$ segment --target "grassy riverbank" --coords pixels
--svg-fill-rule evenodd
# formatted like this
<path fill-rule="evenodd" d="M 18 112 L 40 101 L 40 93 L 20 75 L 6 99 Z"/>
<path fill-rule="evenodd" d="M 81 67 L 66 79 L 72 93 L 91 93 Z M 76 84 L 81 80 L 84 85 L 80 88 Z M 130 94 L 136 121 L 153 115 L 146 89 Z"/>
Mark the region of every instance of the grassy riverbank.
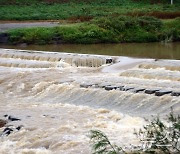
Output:
<path fill-rule="evenodd" d="M 95 17 L 99 17 L 108 16 L 115 17 L 120 15 L 137 16 L 143 16 L 145 15 L 152 16 L 163 19 L 168 19 L 178 17 L 180 17 L 180 3 L 178 0 L 174 0 L 174 5 L 170 5 L 168 0 L 161 0 L 157 1 L 162 3 L 158 3 L 153 0 L 154 4 L 150 3 L 152 0 L 147 1 L 145 0 L 91 0 L 93 1 L 87 0 L 29 0 L 31 1 L 25 0 L 0 0 L 0 20 L 57 20 L 64 19 L 74 21 L 88 21 Z"/>
<path fill-rule="evenodd" d="M 158 0 L 158 2 L 153 0 L 91 0 L 40 0 L 0 0 L 0 20 L 19 20 L 23 21 L 28 20 L 65 20 L 66 23 L 73 23 L 75 24 L 60 25 L 59 27 L 49 28 L 31 28 L 11 30 L 8 31 L 8 39 L 9 43 L 17 44 L 17 43 L 40 44 L 65 43 L 109 43 L 132 42 L 158 42 L 160 41 L 171 42 L 180 40 L 180 28 L 179 24 L 180 12 L 180 3 L 178 0 L 174 0 L 174 5 L 170 5 L 168 0 Z"/>
<path fill-rule="evenodd" d="M 9 38 L 9 43 L 18 44 L 18 43 L 37 44 L 42 44 L 65 43 L 80 43 L 84 44 L 97 43 L 110 43 L 133 42 L 158 42 L 162 41 L 167 42 L 180 41 L 180 18 L 168 20 L 163 21 L 157 18 L 144 16 L 145 17 L 137 17 L 119 16 L 114 18 L 108 17 L 97 18 L 85 23 L 81 23 L 62 25 L 58 27 L 46 28 L 38 27 L 40 28 L 30 28 L 16 29 L 7 31 Z"/>

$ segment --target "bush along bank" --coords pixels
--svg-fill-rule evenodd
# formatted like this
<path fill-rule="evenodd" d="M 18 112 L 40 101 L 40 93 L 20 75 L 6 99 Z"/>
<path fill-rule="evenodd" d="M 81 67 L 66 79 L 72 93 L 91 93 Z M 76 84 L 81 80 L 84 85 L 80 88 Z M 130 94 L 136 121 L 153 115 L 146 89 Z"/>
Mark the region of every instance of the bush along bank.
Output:
<path fill-rule="evenodd" d="M 149 121 L 147 121 L 147 125 L 146 125 L 141 129 L 138 131 L 136 130 L 134 134 L 138 137 L 136 138 L 139 139 L 140 143 L 139 145 L 130 145 L 128 149 L 128 147 L 119 146 L 115 144 L 112 144 L 108 138 L 104 133 L 99 130 L 91 130 L 89 134 L 89 136 L 93 154 L 121 154 L 119 153 L 126 154 L 176 154 L 180 153 L 180 115 L 178 115 L 174 114 L 172 109 L 171 108 L 171 112 L 169 115 L 168 114 L 166 119 L 161 119 L 157 117 Z"/>
<path fill-rule="evenodd" d="M 137 42 L 141 43 L 142 42 L 160 42 L 162 41 L 167 42 L 180 41 L 180 18 L 172 19 L 174 20 L 163 21 L 156 18 L 147 16 L 139 17 L 120 16 L 118 17 L 108 17 L 98 18 L 94 19 L 87 23 L 83 23 L 64 25 L 58 27 L 48 28 L 43 27 L 35 28 L 26 28 L 10 30 L 6 32 L 8 39 L 8 43 L 15 44 L 23 43 L 32 44 L 44 44 L 65 43 L 76 43 L 80 44 L 103 43 L 108 43 Z"/>

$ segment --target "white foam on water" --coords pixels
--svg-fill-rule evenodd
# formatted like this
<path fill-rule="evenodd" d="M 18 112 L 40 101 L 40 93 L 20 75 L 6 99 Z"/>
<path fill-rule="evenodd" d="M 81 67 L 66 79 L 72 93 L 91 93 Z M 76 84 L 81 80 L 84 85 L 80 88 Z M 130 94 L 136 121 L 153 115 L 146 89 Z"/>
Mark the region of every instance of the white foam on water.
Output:
<path fill-rule="evenodd" d="M 89 140 L 88 136 L 88 131 L 92 129 L 97 129 L 101 130 L 107 134 L 110 138 L 112 142 L 116 142 L 127 146 L 130 139 L 135 143 L 138 144 L 138 140 L 136 138 L 133 134 L 134 129 L 139 129 L 144 124 L 144 120 L 142 118 L 134 117 L 127 116 L 117 112 L 104 109 L 94 109 L 87 106 L 79 106 L 68 104 L 55 103 L 53 104 L 44 103 L 40 102 L 38 103 L 28 102 L 30 103 L 23 102 L 23 99 L 17 99 L 17 103 L 7 102 L 11 104 L 10 107 L 7 103 L 1 112 L 0 115 L 1 116 L 6 113 L 13 115 L 19 115 L 22 121 L 10 123 L 16 125 L 23 124 L 24 126 L 21 131 L 13 133 L 7 137 L 1 137 L 0 152 L 8 153 L 10 151 L 16 153 L 32 152 L 37 153 L 90 153 Z M 126 140 L 126 144 L 122 143 Z M 117 135 L 119 136 L 117 139 Z"/>
<path fill-rule="evenodd" d="M 151 59 L 140 59 L 134 58 L 124 57 L 120 57 L 116 59 L 117 63 L 113 65 L 111 65 L 102 69 L 102 72 L 106 72 L 113 73 L 122 72 L 120 71 L 126 70 L 133 67 L 138 64 L 141 64 L 143 62 L 151 62 L 155 60 Z"/>
<path fill-rule="evenodd" d="M 24 125 L 20 131 L 15 131 L 8 136 L 0 137 L 0 153 L 6 154 L 24 154 L 28 153 L 39 154 L 54 154 L 65 153 L 63 154 L 92 153 L 89 142 L 88 133 L 91 129 L 97 129 L 103 131 L 109 138 L 112 142 L 125 147 L 131 144 L 138 145 L 139 141 L 134 134 L 134 129 L 142 128 L 146 123 L 142 117 L 149 118 L 150 115 L 164 115 L 168 113 L 173 106 L 175 114 L 180 112 L 180 97 L 168 94 L 160 97 L 153 95 L 148 95 L 143 92 L 135 93 L 131 90 L 127 91 L 115 90 L 108 91 L 98 86 L 108 85 L 150 89 L 170 90 L 180 92 L 179 68 L 179 61 L 172 61 L 166 60 L 156 61 L 152 59 L 136 59 L 125 57 L 115 57 L 117 63 L 105 65 L 107 57 L 102 56 L 51 53 L 10 50 L 0 50 L 0 120 L 6 114 L 15 116 L 22 120 L 20 121 L 7 123 L 14 126 Z M 4 128 L 0 128 L 1 133 Z"/>
<path fill-rule="evenodd" d="M 93 55 L 79 54 L 71 54 L 54 52 L 50 52 L 34 51 L 21 50 L 5 49 L 0 49 L 0 56 L 2 63 L 0 63 L 0 66 L 12 67 L 29 67 L 25 64 L 21 64 L 21 66 L 17 65 L 18 64 L 14 65 L 11 64 L 17 63 L 18 60 L 25 63 L 28 61 L 35 62 L 36 64 L 41 63 L 46 63 L 50 65 L 49 67 L 53 67 L 49 64 L 56 63 L 62 60 L 66 63 L 70 64 L 71 66 L 82 67 L 99 67 L 106 63 L 106 59 L 110 57 L 108 56 Z M 6 61 L 6 60 L 10 61 L 7 63 L 3 62 L 4 60 Z"/>

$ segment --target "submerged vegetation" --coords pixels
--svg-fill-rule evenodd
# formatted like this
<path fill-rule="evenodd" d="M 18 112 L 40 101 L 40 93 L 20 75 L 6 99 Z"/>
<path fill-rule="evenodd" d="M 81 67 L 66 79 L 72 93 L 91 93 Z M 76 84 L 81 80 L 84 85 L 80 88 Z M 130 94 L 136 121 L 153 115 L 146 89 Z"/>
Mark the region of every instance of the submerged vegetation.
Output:
<path fill-rule="evenodd" d="M 167 42 L 178 41 L 180 40 L 180 18 L 172 19 L 167 21 L 163 21 L 159 19 L 152 17 L 147 16 L 137 17 L 123 16 L 113 17 L 106 17 L 96 18 L 88 22 L 84 23 L 79 23 L 57 26 L 59 27 L 45 28 L 40 27 L 38 28 L 27 28 L 10 30 L 7 32 L 9 36 L 9 43 L 18 44 L 18 43 L 37 44 L 42 44 L 63 43 L 80 43 L 84 44 L 93 43 L 109 43 L 132 42 L 158 42 L 163 41 Z"/>
<path fill-rule="evenodd" d="M 92 145 L 92 152 L 95 154 L 108 154 L 129 153 L 135 153 L 133 154 L 142 153 L 155 153 L 153 154 L 160 153 L 168 153 L 166 154 L 173 153 L 179 153 L 180 151 L 180 117 L 178 114 L 177 116 L 172 112 L 168 115 L 166 123 L 164 122 L 158 117 L 151 121 L 145 126 L 144 126 L 143 130 L 139 130 L 139 131 L 135 133 L 139 139 L 142 145 L 138 146 L 134 146 L 134 149 L 131 150 L 126 152 L 123 148 L 116 145 L 113 145 L 109 140 L 107 136 L 102 132 L 98 130 L 91 130 L 90 133 L 90 141 Z"/>

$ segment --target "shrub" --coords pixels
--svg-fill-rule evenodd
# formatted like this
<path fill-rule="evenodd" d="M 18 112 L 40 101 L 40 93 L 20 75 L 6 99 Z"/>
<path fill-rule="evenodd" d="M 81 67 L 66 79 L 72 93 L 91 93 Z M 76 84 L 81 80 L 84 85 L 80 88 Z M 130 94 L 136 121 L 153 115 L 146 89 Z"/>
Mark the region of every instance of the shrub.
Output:
<path fill-rule="evenodd" d="M 159 37 L 159 40 L 166 42 L 180 41 L 180 32 L 176 31 L 178 30 L 174 28 L 169 28 L 171 29 L 166 29 L 161 32 L 158 37 Z"/>
<path fill-rule="evenodd" d="M 45 28 L 41 27 L 39 28 L 31 28 L 17 29 L 9 31 L 10 36 L 9 41 L 15 43 L 21 43 L 25 42 L 29 44 L 44 44 L 48 43 L 52 40 L 54 33 L 54 31 L 48 28 Z"/>
<path fill-rule="evenodd" d="M 167 120 L 168 124 L 164 122 L 158 117 L 149 122 L 149 124 L 145 125 L 143 130 L 141 129 L 137 132 L 135 133 L 141 142 L 141 144 L 139 148 L 139 150 L 137 150 L 138 146 L 134 146 L 135 149 L 130 152 L 133 153 L 143 153 L 141 152 L 148 153 L 168 153 L 166 154 L 173 153 L 180 153 L 180 117 L 178 114 L 177 116 L 171 111 L 172 112 L 168 115 Z M 121 152 L 125 153 L 127 152 L 122 149 L 124 148 L 119 147 L 116 145 L 112 145 L 107 136 L 102 132 L 98 130 L 91 130 L 90 133 L 90 142 L 92 146 L 92 150 L 94 154 L 117 154 Z"/>
<path fill-rule="evenodd" d="M 158 34 L 159 40 L 167 42 L 178 41 L 180 41 L 180 18 L 175 18 L 177 19 L 164 21 L 164 25 L 162 30 L 159 34 L 159 36 Z"/>
<path fill-rule="evenodd" d="M 93 154 L 118 154 L 120 152 L 124 152 L 124 150 L 116 145 L 112 145 L 112 144 L 109 140 L 107 136 L 102 132 L 98 130 L 91 130 L 90 133 L 89 138 L 90 136 L 90 141 L 92 144 L 93 150 Z"/>
<path fill-rule="evenodd" d="M 173 19 L 175 20 L 168 20 L 165 22 L 165 26 L 168 28 L 175 28 L 180 31 L 180 17 L 178 18 Z"/>
<path fill-rule="evenodd" d="M 161 20 L 158 19 L 153 17 L 148 16 L 138 17 L 123 16 L 120 16 L 116 17 L 105 17 L 93 20 L 95 21 L 92 21 L 100 27 L 107 29 L 113 30 L 117 32 L 121 32 L 128 29 L 133 29 L 138 27 L 138 26 L 148 31 L 152 30 L 154 31 L 158 30 L 162 27 L 162 23 Z"/>
<path fill-rule="evenodd" d="M 134 17 L 120 16 L 118 17 L 106 17 L 93 20 L 93 23 L 97 24 L 101 28 L 109 30 L 115 33 L 117 38 L 119 41 L 120 42 L 153 42 L 158 41 L 157 31 L 161 29 L 162 27 L 162 23 L 160 20 L 153 17 L 146 17 L 148 16 L 140 17 Z"/>
<path fill-rule="evenodd" d="M 138 23 L 140 26 L 141 27 L 146 30 L 149 31 L 156 31 L 162 28 L 162 24 L 163 25 L 161 20 L 158 19 L 153 17 L 147 16 L 143 16 L 138 18 L 137 19 Z"/>
<path fill-rule="evenodd" d="M 140 43 L 145 42 L 154 42 L 158 41 L 158 38 L 156 34 L 152 32 L 148 32 L 142 29 L 137 29 L 133 31 L 133 30 L 128 31 L 124 37 L 124 42 L 136 42 Z"/>
<path fill-rule="evenodd" d="M 141 146 L 145 147 L 145 151 L 150 152 L 157 152 L 155 151 L 166 153 L 179 153 L 180 151 L 180 117 L 179 115 L 175 116 L 172 110 L 171 112 L 168 116 L 167 119 L 168 124 L 167 124 L 159 119 L 161 118 L 158 117 L 151 121 L 150 122 L 148 125 L 144 126 L 144 130 L 141 130 L 137 133 L 136 133 L 144 145 Z"/>
<path fill-rule="evenodd" d="M 117 42 L 116 38 L 114 33 L 108 30 L 106 30 L 97 26 L 98 25 L 90 24 L 83 24 L 83 25 L 71 27 L 58 27 L 56 28 L 56 32 L 58 36 L 61 36 L 62 40 L 66 43 L 81 43 L 85 44 L 92 43 L 111 42 Z"/>
<path fill-rule="evenodd" d="M 130 17 L 126 16 L 121 16 L 117 17 L 106 17 L 95 19 L 96 20 L 92 21 L 100 27 L 106 29 L 112 30 L 116 32 L 121 32 L 127 29 L 136 27 L 137 25 L 136 26 L 136 22 L 135 18 Z"/>
<path fill-rule="evenodd" d="M 179 41 L 180 39 L 180 22 L 179 18 L 174 20 L 166 21 L 161 21 L 153 17 L 146 17 L 148 16 L 140 17 L 132 17 L 121 16 L 117 17 L 109 17 L 97 18 L 87 23 L 79 23 L 66 25 L 62 25 L 58 27 L 45 28 L 41 27 L 37 28 L 25 28 L 21 29 L 11 30 L 7 32 L 9 36 L 9 41 L 13 43 L 23 43 L 23 42 L 31 44 L 59 43 L 81 43 L 85 44 L 96 43 L 108 43 L 131 42 L 147 42 L 166 41 L 164 42 Z"/>
<path fill-rule="evenodd" d="M 25 35 L 23 40 L 26 42 L 31 43 L 36 43 L 36 42 L 40 44 L 44 44 L 50 42 L 52 40 L 53 36 L 54 35 L 53 30 L 52 30 L 48 28 L 30 28 L 25 31 Z"/>

